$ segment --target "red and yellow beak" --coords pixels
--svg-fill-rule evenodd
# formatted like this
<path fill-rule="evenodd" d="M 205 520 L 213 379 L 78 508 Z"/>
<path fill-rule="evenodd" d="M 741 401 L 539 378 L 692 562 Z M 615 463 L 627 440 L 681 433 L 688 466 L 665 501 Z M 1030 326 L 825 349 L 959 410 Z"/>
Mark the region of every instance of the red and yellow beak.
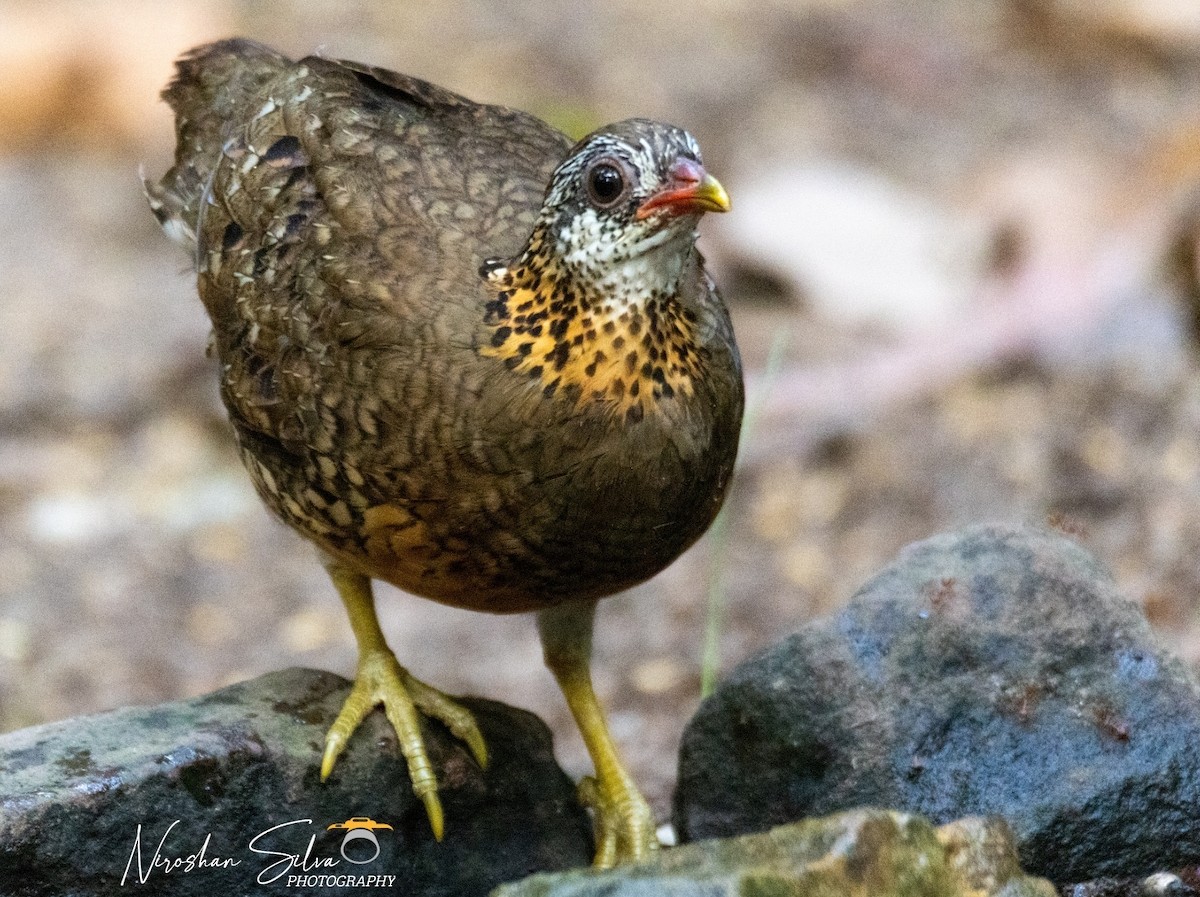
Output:
<path fill-rule="evenodd" d="M 669 172 L 669 178 L 664 188 L 649 197 L 637 209 L 635 219 L 641 220 L 658 211 L 664 211 L 672 215 L 712 211 L 725 213 L 731 209 L 731 202 L 723 186 L 696 161 L 680 157 L 673 164 Z"/>

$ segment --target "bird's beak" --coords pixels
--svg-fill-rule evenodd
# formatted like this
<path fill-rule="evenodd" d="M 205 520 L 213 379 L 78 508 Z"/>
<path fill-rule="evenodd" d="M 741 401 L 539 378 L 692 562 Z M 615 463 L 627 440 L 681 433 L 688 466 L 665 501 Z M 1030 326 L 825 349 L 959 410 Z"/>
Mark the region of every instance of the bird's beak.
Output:
<path fill-rule="evenodd" d="M 698 163 L 690 159 L 680 157 L 671 167 L 668 180 L 663 188 L 646 199 L 637 209 L 635 219 L 642 220 L 660 209 L 674 215 L 711 211 L 726 212 L 731 209 L 731 202 L 723 186 Z"/>

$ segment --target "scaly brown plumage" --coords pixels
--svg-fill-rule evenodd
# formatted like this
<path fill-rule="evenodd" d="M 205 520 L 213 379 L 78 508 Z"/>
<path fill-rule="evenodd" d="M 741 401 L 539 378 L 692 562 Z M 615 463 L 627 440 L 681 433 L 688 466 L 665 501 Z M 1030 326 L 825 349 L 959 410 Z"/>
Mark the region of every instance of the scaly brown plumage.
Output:
<path fill-rule="evenodd" d="M 743 402 L 740 364 L 728 316 L 693 244 L 700 213 L 729 208 L 723 189 L 704 171 L 692 136 L 667 125 L 636 119 L 604 127 L 575 145 L 539 120 L 516 110 L 480 105 L 433 85 L 377 68 L 311 56 L 296 62 L 250 41 L 231 39 L 186 54 L 164 95 L 176 113 L 177 161 L 160 183 L 146 185 L 152 207 L 167 233 L 191 248 L 221 370 L 221 389 L 246 467 L 261 497 L 277 515 L 318 546 L 350 616 L 361 654 L 355 687 L 328 736 L 321 774 L 327 777 L 351 733 L 373 706 L 383 703 L 439 839 L 442 813 L 415 711 L 439 717 L 486 763 L 486 747 L 469 713 L 398 666 L 377 625 L 370 586 L 372 578 L 450 605 L 492 612 L 537 611 L 546 656 L 581 727 L 598 774 L 580 789 L 597 812 L 598 864 L 641 856 L 656 845 L 650 811 L 620 763 L 589 681 L 591 621 L 596 600 L 655 575 L 700 536 L 720 508 L 733 465 Z"/>

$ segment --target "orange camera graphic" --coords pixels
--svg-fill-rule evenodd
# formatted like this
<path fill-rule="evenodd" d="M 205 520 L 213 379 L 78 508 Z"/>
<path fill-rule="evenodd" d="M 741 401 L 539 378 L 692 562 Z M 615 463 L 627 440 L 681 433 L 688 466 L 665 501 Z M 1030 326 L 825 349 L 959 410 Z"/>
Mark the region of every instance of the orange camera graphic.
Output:
<path fill-rule="evenodd" d="M 363 865 L 372 862 L 379 856 L 380 850 L 379 843 L 374 833 L 379 830 L 393 830 L 393 826 L 364 816 L 355 816 L 344 821 L 333 823 L 327 826 L 327 831 L 346 831 L 341 843 L 340 852 L 343 859 L 352 864 Z M 354 849 L 352 856 L 347 854 L 347 847 L 361 841 L 367 841 L 373 846 L 373 853 L 368 857 L 356 857 L 359 848 Z"/>

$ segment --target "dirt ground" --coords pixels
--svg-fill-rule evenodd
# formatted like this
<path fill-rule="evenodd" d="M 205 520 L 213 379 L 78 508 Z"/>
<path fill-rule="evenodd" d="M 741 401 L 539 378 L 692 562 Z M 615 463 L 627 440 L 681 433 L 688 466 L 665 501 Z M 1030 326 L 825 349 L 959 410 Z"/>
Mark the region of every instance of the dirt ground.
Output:
<path fill-rule="evenodd" d="M 1197 301 L 1200 17 L 1166 0 L 941 0 L 692 4 L 592 3 L 398 4 L 373 0 L 337 5 L 312 3 L 9 0 L 0 11 L 0 404 L 0 731 L 123 705 L 176 699 L 293 664 L 353 673 L 354 645 L 339 602 L 308 546 L 265 513 L 237 462 L 204 349 L 207 326 L 182 254 L 160 234 L 140 195 L 139 165 L 155 176 L 170 164 L 171 123 L 156 95 L 176 54 L 206 38 L 243 33 L 293 52 L 357 58 L 420 75 L 477 98 L 527 108 L 574 132 L 633 114 L 667 119 L 690 128 L 735 201 L 734 214 L 703 222 L 701 243 L 726 291 L 747 366 L 753 408 L 737 479 L 721 526 L 658 578 L 601 607 L 595 676 L 618 739 L 661 816 L 668 810 L 679 733 L 698 703 L 706 625 L 716 627 L 722 671 L 815 616 L 832 612 L 907 542 L 983 519 L 1048 523 L 1074 533 L 1108 565 L 1129 598 L 1142 604 L 1169 647 L 1200 667 L 1200 374 L 1191 327 Z M 540 656 L 532 618 L 487 619 L 380 588 L 380 618 L 400 661 L 437 686 L 531 708 L 553 727 L 560 759 L 573 775 L 587 771 L 587 757 Z"/>

